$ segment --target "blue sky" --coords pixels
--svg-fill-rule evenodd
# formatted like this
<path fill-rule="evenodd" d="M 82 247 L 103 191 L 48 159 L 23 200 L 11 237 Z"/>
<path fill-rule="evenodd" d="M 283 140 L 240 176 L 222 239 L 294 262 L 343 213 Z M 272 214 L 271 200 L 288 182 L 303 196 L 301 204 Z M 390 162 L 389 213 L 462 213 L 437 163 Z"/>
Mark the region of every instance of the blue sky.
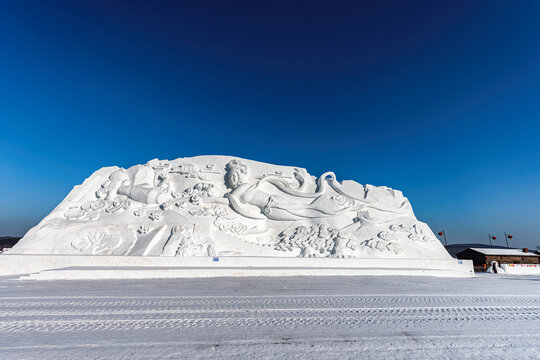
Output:
<path fill-rule="evenodd" d="M 225 154 L 285 165 L 303 166 L 315 176 L 332 169 L 340 178 L 401 189 L 410 200 L 418 218 L 430 224 L 435 233 L 445 227 L 450 242 L 487 242 L 488 231 L 501 239 L 505 231 L 514 235 L 514 246 L 540 246 L 540 123 L 540 3 L 536 1 L 439 1 L 411 2 L 223 1 L 0 1 L 0 235 L 22 235 L 53 209 L 73 187 L 102 166 L 117 165 L 127 167 L 156 158 L 172 158 L 208 154 Z"/>

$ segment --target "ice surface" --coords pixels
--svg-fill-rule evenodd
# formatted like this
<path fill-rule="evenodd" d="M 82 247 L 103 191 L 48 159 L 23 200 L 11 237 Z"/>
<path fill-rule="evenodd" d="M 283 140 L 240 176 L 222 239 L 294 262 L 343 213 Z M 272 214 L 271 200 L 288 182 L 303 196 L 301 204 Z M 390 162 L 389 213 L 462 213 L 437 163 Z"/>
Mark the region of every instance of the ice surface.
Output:
<path fill-rule="evenodd" d="M 500 358 L 527 359 L 540 358 L 540 282 L 538 277 L 482 274 L 473 278 L 442 278 L 397 276 L 379 277 L 262 277 L 154 280 L 58 281 L 26 282 L 15 280 L 0 280 L 0 331 L 2 338 L 1 359 L 209 359 L 373 359 Z"/>

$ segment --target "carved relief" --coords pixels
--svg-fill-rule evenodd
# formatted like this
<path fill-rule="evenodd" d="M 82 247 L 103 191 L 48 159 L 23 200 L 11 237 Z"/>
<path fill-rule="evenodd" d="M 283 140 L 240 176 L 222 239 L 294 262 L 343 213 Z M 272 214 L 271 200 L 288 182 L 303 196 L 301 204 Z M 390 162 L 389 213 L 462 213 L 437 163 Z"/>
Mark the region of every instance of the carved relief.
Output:
<path fill-rule="evenodd" d="M 293 251 L 297 249 L 301 251 L 300 256 L 304 257 L 321 256 L 330 256 L 333 252 L 339 255 L 343 248 L 341 243 L 336 249 L 336 239 L 339 231 L 326 224 L 320 224 L 309 227 L 305 226 L 299 226 L 292 230 L 287 230 L 281 233 L 278 238 L 279 240 L 275 248 L 281 251 Z M 342 240 L 340 237 L 340 243 Z"/>
<path fill-rule="evenodd" d="M 108 213 L 112 213 L 116 212 L 120 210 L 126 210 L 130 208 L 131 204 L 131 202 L 127 199 L 116 199 L 111 202 L 104 210 Z"/>
<path fill-rule="evenodd" d="M 133 214 L 137 217 L 142 217 L 144 214 L 144 209 L 142 208 L 138 208 L 134 210 Z"/>
<path fill-rule="evenodd" d="M 101 186 L 96 192 L 96 198 L 103 198 L 107 200 L 111 200 L 115 198 L 118 190 L 121 186 L 125 186 L 129 185 L 129 180 L 125 169 L 120 169 L 113 172 L 109 177 L 108 181 L 101 185 Z"/>
<path fill-rule="evenodd" d="M 81 207 L 71 207 L 64 212 L 64 217 L 69 220 L 81 220 L 85 218 L 87 213 L 87 212 L 81 209 Z"/>
<path fill-rule="evenodd" d="M 364 241 L 361 245 L 362 245 L 381 252 L 393 252 L 397 255 L 399 255 L 402 251 L 401 246 L 396 242 L 389 242 L 382 240 L 381 240 L 372 239 Z"/>
<path fill-rule="evenodd" d="M 85 253 L 100 254 L 109 253 L 116 248 L 117 248 L 122 244 L 123 240 L 121 235 L 117 233 L 110 234 L 106 229 L 100 228 L 90 228 L 80 231 L 70 245 L 73 249 L 80 253 Z"/>
<path fill-rule="evenodd" d="M 168 195 L 164 193 L 160 190 L 156 188 L 152 188 L 147 186 L 135 185 L 137 186 L 119 186 L 117 193 L 123 195 L 127 196 L 128 198 L 141 203 L 148 204 L 160 204 L 168 199 Z"/>
<path fill-rule="evenodd" d="M 111 201 L 100 200 L 90 201 L 85 203 L 80 206 L 76 207 L 71 207 L 64 212 L 64 217 L 69 220 L 95 220 L 99 218 L 100 210 L 104 210 Z"/>
<path fill-rule="evenodd" d="M 163 250 L 163 254 L 170 256 L 206 256 L 217 249 L 223 254 L 258 256 L 257 248 L 266 256 L 291 256 L 290 252 L 303 257 L 352 257 L 400 255 L 407 246 L 407 256 L 414 256 L 416 249 L 418 254 L 427 253 L 432 249 L 439 250 L 439 243 L 427 226 L 416 219 L 407 200 L 399 191 L 371 185 L 362 185 L 352 181 L 338 181 L 334 173 L 327 172 L 317 177 L 310 175 L 305 169 L 267 164 L 228 157 L 213 156 L 170 160 L 151 160 L 145 165 L 138 165 L 128 169 L 104 168 L 74 191 L 63 205 L 58 207 L 54 216 L 47 219 L 34 231 L 61 242 L 51 245 L 51 251 L 75 251 L 79 253 L 109 252 L 121 240 L 128 250 L 133 243 L 134 254 L 157 255 Z M 104 233 L 85 235 L 77 227 L 92 223 L 92 227 L 107 229 Z M 129 227 L 131 234 L 111 231 L 115 225 Z M 65 236 L 62 230 L 68 227 L 77 228 Z M 73 233 L 82 233 L 77 238 L 73 238 Z M 444 253 L 438 252 L 438 258 L 444 257 Z"/>
<path fill-rule="evenodd" d="M 405 226 L 401 223 L 399 226 L 393 225 L 390 226 L 390 230 L 396 233 L 405 233 L 410 240 L 421 243 L 428 243 L 432 242 L 437 241 L 433 236 L 430 236 L 430 231 L 425 229 L 421 224 L 416 224 L 412 226 Z"/>
<path fill-rule="evenodd" d="M 189 214 L 193 216 L 226 216 L 228 213 L 227 209 L 222 207 L 214 207 L 210 208 L 201 208 L 193 209 L 189 210 Z"/>
<path fill-rule="evenodd" d="M 334 239 L 334 247 L 331 252 L 330 256 L 333 257 L 346 257 L 345 253 L 345 249 L 347 244 L 350 240 L 350 234 L 340 231 Z"/>
<path fill-rule="evenodd" d="M 173 227 L 169 241 L 172 247 L 176 247 L 175 256 L 187 257 L 198 256 L 209 256 L 209 253 L 211 245 L 209 242 L 205 241 L 197 243 L 194 239 L 193 229 L 189 227 L 181 225 L 177 225 Z"/>
<path fill-rule="evenodd" d="M 89 209 L 95 211 L 97 211 L 103 209 L 107 206 L 107 203 L 103 200 L 94 200 L 96 201 L 91 201 L 88 205 Z M 83 204 L 81 207 L 81 209 L 88 210 L 88 208 Z"/>
<path fill-rule="evenodd" d="M 158 183 L 156 187 L 157 187 L 161 192 L 166 193 L 170 191 L 170 179 L 167 173 L 162 173 L 157 176 L 158 180 Z"/>
<path fill-rule="evenodd" d="M 143 234 L 143 235 L 149 232 L 150 231 L 150 227 L 147 225 L 140 225 L 137 231 L 139 234 Z"/>
<path fill-rule="evenodd" d="M 395 240 L 395 237 L 391 232 L 387 231 L 382 231 L 378 233 L 378 237 L 382 240 L 387 241 Z"/>
<path fill-rule="evenodd" d="M 150 213 L 149 218 L 153 221 L 157 221 L 161 220 L 162 217 L 162 213 L 158 211 Z"/>
<path fill-rule="evenodd" d="M 229 221 L 225 219 L 222 217 L 217 217 L 213 223 L 215 227 L 222 231 L 231 233 L 236 235 L 240 235 L 246 233 L 248 230 L 248 226 L 245 224 L 239 222 L 233 221 Z"/>

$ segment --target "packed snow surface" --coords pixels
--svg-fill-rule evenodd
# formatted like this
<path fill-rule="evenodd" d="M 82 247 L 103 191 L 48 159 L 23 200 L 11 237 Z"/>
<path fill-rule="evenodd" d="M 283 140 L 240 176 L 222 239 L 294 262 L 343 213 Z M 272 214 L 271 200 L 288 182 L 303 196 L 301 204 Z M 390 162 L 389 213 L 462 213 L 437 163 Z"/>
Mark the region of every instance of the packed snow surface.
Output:
<path fill-rule="evenodd" d="M 540 358 L 540 278 L 532 276 L 503 276 L 484 274 L 473 278 L 442 278 L 397 276 L 369 277 L 263 277 L 153 280 L 53 281 L 30 282 L 3 278 L 0 282 L 0 332 L 2 336 L 0 358 L 5 359 L 207 359 L 211 358 L 228 359 L 387 359 L 490 358 L 523 359 Z"/>

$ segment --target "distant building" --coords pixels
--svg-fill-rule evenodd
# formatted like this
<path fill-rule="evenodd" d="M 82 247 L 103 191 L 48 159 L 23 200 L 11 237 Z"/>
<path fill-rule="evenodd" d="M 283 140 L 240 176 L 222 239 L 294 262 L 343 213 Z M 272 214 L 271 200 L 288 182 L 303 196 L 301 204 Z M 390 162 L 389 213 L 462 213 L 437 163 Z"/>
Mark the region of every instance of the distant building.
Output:
<path fill-rule="evenodd" d="M 456 254 L 458 259 L 465 259 L 472 260 L 476 271 L 484 270 L 489 267 L 492 261 L 495 261 L 500 264 L 539 264 L 540 255 L 531 252 L 527 249 L 511 249 L 489 248 L 469 248 Z"/>
<path fill-rule="evenodd" d="M 506 247 L 495 245 L 490 246 L 489 244 L 475 243 L 460 243 L 456 244 L 450 244 L 445 246 L 446 249 L 452 257 L 457 258 L 457 254 L 467 249 L 472 248 L 486 248 L 503 249 L 507 249 L 507 247 Z"/>
<path fill-rule="evenodd" d="M 20 237 L 2 236 L 4 237 L 0 237 L 0 253 L 2 253 L 4 249 L 8 249 L 14 246 L 21 238 Z"/>

